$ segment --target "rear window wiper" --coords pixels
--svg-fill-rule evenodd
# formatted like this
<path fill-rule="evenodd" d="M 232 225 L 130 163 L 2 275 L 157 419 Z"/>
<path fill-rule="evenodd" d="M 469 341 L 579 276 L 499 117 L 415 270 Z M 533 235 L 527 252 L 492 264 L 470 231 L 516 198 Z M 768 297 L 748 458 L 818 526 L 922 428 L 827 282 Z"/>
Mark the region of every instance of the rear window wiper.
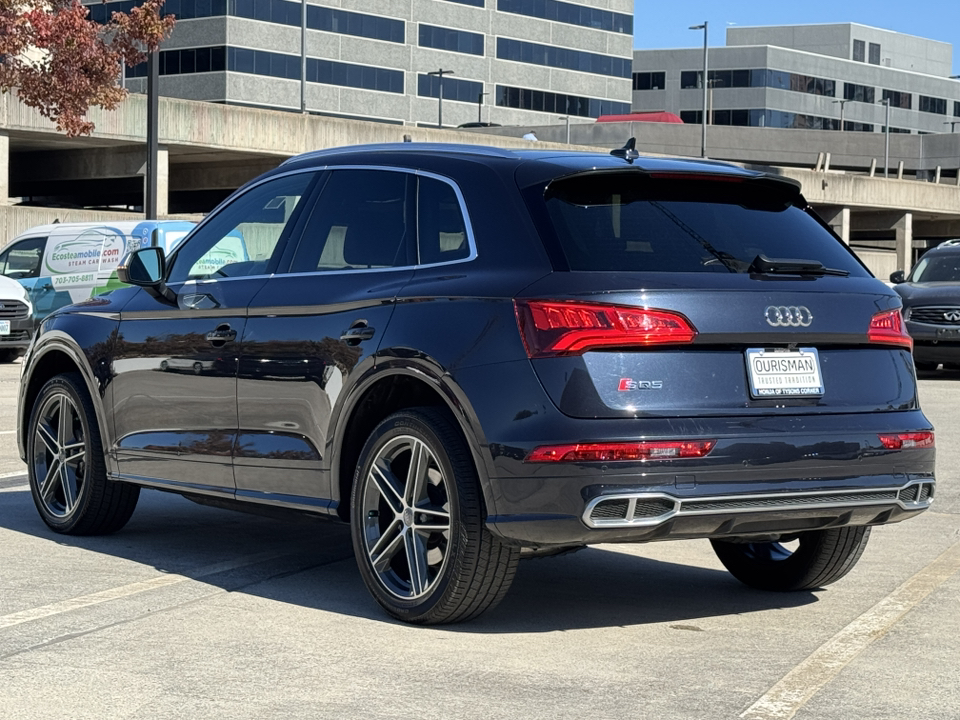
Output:
<path fill-rule="evenodd" d="M 749 267 L 748 272 L 752 274 L 782 274 L 808 276 L 823 276 L 828 275 L 845 277 L 850 275 L 849 271 L 824 267 L 819 261 L 803 259 L 771 258 L 758 254 Z"/>

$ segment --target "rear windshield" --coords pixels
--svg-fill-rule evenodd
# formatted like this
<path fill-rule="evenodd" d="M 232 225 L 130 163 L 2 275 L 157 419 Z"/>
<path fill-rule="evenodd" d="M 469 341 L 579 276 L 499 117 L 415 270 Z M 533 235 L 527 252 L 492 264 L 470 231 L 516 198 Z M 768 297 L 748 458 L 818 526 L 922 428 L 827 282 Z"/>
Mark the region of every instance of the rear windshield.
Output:
<path fill-rule="evenodd" d="M 738 181 L 653 178 L 639 173 L 588 174 L 552 182 L 543 195 L 553 229 L 571 270 L 592 271 L 687 272 L 745 273 L 757 256 L 820 261 L 825 267 L 848 271 L 851 276 L 866 277 L 868 273 L 839 241 L 795 203 L 800 196 L 794 187 L 774 181 Z"/>

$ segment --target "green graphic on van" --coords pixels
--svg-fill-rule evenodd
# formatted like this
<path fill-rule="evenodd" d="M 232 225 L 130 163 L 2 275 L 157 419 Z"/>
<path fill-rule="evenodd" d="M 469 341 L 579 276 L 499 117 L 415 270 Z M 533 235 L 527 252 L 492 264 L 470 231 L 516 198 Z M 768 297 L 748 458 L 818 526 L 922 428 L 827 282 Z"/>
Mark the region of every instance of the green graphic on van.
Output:
<path fill-rule="evenodd" d="M 125 239 L 123 233 L 113 228 L 101 227 L 88 230 L 77 236 L 49 244 L 44 259 L 44 267 L 53 276 L 59 279 L 57 286 L 71 286 L 91 283 L 98 273 L 112 271 L 119 263 L 125 250 Z"/>

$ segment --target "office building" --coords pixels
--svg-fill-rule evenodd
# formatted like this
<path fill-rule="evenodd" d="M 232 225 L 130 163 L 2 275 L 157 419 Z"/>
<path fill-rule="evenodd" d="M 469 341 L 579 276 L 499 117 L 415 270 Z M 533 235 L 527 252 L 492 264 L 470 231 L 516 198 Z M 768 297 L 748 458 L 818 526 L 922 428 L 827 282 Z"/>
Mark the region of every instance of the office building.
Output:
<path fill-rule="evenodd" d="M 886 125 L 886 100 L 890 105 L 890 131 L 900 133 L 942 133 L 960 129 L 960 79 L 952 76 L 952 48 L 950 44 L 856 24 L 841 24 L 727 28 L 726 47 L 709 47 L 708 80 L 708 114 L 711 124 L 837 130 L 847 131 L 882 132 Z M 701 123 L 703 108 L 703 46 L 686 49 L 642 50 L 634 51 L 633 81 L 633 111 L 668 111 L 679 115 L 687 123 Z M 690 33 L 693 42 L 699 35 Z"/>
<path fill-rule="evenodd" d="M 563 115 L 586 118 L 630 110 L 633 31 L 633 0 L 592 0 L 589 4 L 554 0 L 192 0 L 167 0 L 166 7 L 179 21 L 160 53 L 160 93 L 167 96 L 414 125 L 437 125 L 441 79 L 434 71 L 453 71 L 442 76 L 444 126 L 480 121 L 504 124 L 543 124 Z M 129 10 L 133 1 L 90 4 L 91 17 L 103 21 L 114 10 Z M 146 66 L 128 69 L 125 84 L 133 92 L 145 91 Z M 302 21 L 306 42 L 301 45 Z"/>

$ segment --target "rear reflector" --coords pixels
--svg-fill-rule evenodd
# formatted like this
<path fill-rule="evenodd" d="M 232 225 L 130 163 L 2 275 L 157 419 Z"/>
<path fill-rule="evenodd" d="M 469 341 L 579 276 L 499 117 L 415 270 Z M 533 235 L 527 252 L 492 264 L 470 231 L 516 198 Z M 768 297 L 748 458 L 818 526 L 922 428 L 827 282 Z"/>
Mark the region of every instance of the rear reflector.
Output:
<path fill-rule="evenodd" d="M 559 301 L 516 300 L 515 309 L 519 328 L 529 357 L 549 357 L 580 354 L 590 349 L 620 347 L 641 347 L 672 344 L 686 344 L 692 342 L 698 332 L 684 316 L 669 311 L 603 304 Z"/>
<path fill-rule="evenodd" d="M 902 433 L 880 434 L 879 438 L 884 448 L 894 450 L 933 447 L 935 446 L 935 437 L 933 432 L 916 432 L 912 433 Z"/>
<path fill-rule="evenodd" d="M 891 310 L 875 314 L 871 320 L 868 330 L 868 339 L 870 343 L 892 345 L 913 349 L 913 340 L 906 331 L 902 318 L 900 310 Z"/>
<path fill-rule="evenodd" d="M 709 454 L 716 444 L 716 440 L 697 440 L 693 441 L 662 441 L 615 443 L 596 443 L 543 446 L 534 449 L 524 461 L 534 463 L 565 462 L 601 462 L 663 460 L 691 458 L 700 458 Z"/>

